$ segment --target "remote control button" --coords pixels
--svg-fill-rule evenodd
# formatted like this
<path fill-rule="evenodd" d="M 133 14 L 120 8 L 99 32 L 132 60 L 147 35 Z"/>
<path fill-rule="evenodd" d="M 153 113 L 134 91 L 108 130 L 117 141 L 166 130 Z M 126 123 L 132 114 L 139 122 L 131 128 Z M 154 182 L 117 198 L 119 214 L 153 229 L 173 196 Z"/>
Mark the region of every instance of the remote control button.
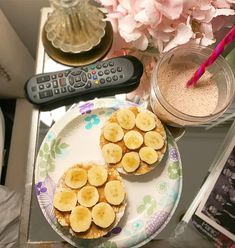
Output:
<path fill-rule="evenodd" d="M 81 80 L 81 76 L 76 76 L 75 79 L 76 82 L 80 82 Z"/>
<path fill-rule="evenodd" d="M 69 84 L 72 85 L 74 84 L 74 79 L 71 75 L 69 78 Z"/>
<path fill-rule="evenodd" d="M 64 75 L 65 73 L 65 77 L 66 77 L 70 74 L 71 70 L 70 70 L 66 71 L 65 71 Z"/>
<path fill-rule="evenodd" d="M 63 93 L 67 92 L 67 91 L 66 87 L 62 87 L 64 88 L 61 88 L 61 92 Z"/>
<path fill-rule="evenodd" d="M 92 77 L 91 73 L 88 73 L 87 75 L 88 79 L 91 79 Z"/>
<path fill-rule="evenodd" d="M 71 74 L 71 75 L 76 76 L 80 75 L 82 72 L 81 70 L 76 70 L 78 71 L 73 71 Z"/>
<path fill-rule="evenodd" d="M 88 68 L 86 67 L 82 68 L 83 71 L 88 72 Z"/>
<path fill-rule="evenodd" d="M 111 78 L 115 81 L 119 80 L 118 79 L 118 76 L 116 75 L 115 75 Z"/>
<path fill-rule="evenodd" d="M 89 80 L 85 86 L 85 88 L 90 88 L 92 84 L 91 83 Z"/>
<path fill-rule="evenodd" d="M 103 67 L 106 68 L 108 67 L 108 63 L 104 62 L 106 63 L 103 63 Z"/>
<path fill-rule="evenodd" d="M 103 72 L 101 71 L 99 71 L 98 74 L 99 76 L 103 76 Z"/>
<path fill-rule="evenodd" d="M 55 80 L 53 81 L 52 82 L 53 88 L 57 88 L 58 86 L 58 82 L 59 81 Z"/>
<path fill-rule="evenodd" d="M 92 71 L 93 70 L 95 69 L 95 66 L 92 66 L 90 67 Z"/>
<path fill-rule="evenodd" d="M 59 89 L 55 89 L 54 92 L 55 94 L 59 94 L 60 92 L 60 90 Z"/>
<path fill-rule="evenodd" d="M 87 82 L 87 79 L 86 74 L 82 74 L 82 80 L 83 82 Z"/>
<path fill-rule="evenodd" d="M 39 77 L 36 79 L 37 83 L 41 83 L 45 82 L 50 81 L 50 77 L 48 74 L 47 76 L 43 76 Z"/>
<path fill-rule="evenodd" d="M 46 86 L 46 88 L 50 88 L 51 87 L 51 83 L 47 83 Z"/>
<path fill-rule="evenodd" d="M 44 89 L 44 85 L 39 85 L 39 90 L 43 90 Z"/>
<path fill-rule="evenodd" d="M 123 79 L 124 77 L 124 75 L 122 73 L 119 77 L 121 78 L 119 79 Z"/>
<path fill-rule="evenodd" d="M 70 86 L 67 87 L 69 88 L 67 88 L 69 92 L 74 92 L 76 90 Z"/>
<path fill-rule="evenodd" d="M 56 79 L 57 77 L 57 75 L 55 74 L 51 76 L 52 79 Z"/>
<path fill-rule="evenodd" d="M 116 73 L 116 69 L 114 68 L 112 68 L 111 71 L 111 73 Z"/>
<path fill-rule="evenodd" d="M 117 69 L 118 72 L 121 72 L 122 70 L 121 66 L 120 68 L 119 66 Z"/>
<path fill-rule="evenodd" d="M 47 91 L 40 92 L 39 95 L 40 99 L 41 99 L 53 96 L 53 94 L 52 90 L 45 90 Z"/>
<path fill-rule="evenodd" d="M 107 75 L 111 74 L 110 73 L 110 72 L 107 68 L 105 71 L 104 69 L 104 74 Z"/>
<path fill-rule="evenodd" d="M 81 87 L 85 85 L 85 83 L 81 82 L 77 83 L 76 84 L 75 82 L 74 87 L 77 88 Z"/>
<path fill-rule="evenodd" d="M 65 86 L 66 84 L 66 79 L 64 78 L 60 78 L 59 81 L 60 86 Z"/>
<path fill-rule="evenodd" d="M 91 70 L 93 71 L 91 72 L 93 75 L 97 73 L 96 72 L 95 70 Z"/>
<path fill-rule="evenodd" d="M 109 66 L 114 66 L 114 62 L 112 61 L 110 61 L 109 64 Z"/>
<path fill-rule="evenodd" d="M 94 83 L 98 85 L 99 84 L 99 80 L 95 80 Z"/>
<path fill-rule="evenodd" d="M 111 77 L 107 77 L 106 80 L 107 82 L 111 82 L 112 81 Z"/>
<path fill-rule="evenodd" d="M 59 77 L 63 77 L 65 75 L 63 73 L 59 73 L 58 76 Z"/>
<path fill-rule="evenodd" d="M 95 75 L 93 75 L 93 80 L 95 80 L 99 78 Z"/>
<path fill-rule="evenodd" d="M 105 83 L 105 79 L 103 78 L 100 79 L 100 84 L 104 84 Z"/>
<path fill-rule="evenodd" d="M 98 69 L 101 69 L 102 65 L 101 67 L 101 64 L 100 64 L 96 65 L 97 70 Z"/>
<path fill-rule="evenodd" d="M 31 89 L 32 93 L 33 92 L 37 91 L 37 87 L 36 86 L 32 86 Z"/>

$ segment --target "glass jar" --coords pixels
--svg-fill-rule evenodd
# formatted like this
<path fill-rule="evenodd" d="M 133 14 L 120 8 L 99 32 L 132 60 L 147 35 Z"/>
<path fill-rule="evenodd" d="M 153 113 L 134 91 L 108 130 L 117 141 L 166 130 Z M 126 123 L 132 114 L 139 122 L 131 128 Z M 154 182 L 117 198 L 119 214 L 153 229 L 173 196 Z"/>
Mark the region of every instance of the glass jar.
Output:
<path fill-rule="evenodd" d="M 209 67 L 201 78 L 193 88 L 186 88 L 186 84 L 200 64 L 206 60 L 213 51 L 211 48 L 188 44 L 174 48 L 163 55 L 158 61 L 153 71 L 151 78 L 151 85 L 150 104 L 153 111 L 162 121 L 169 125 L 177 127 L 191 126 L 204 124 L 216 119 L 224 113 L 230 105 L 234 99 L 235 85 L 234 75 L 227 61 L 221 56 Z"/>
<path fill-rule="evenodd" d="M 45 28 L 47 39 L 51 42 L 54 47 L 59 49 L 64 52 L 71 53 L 79 53 L 89 51 L 100 43 L 101 39 L 105 34 L 106 23 L 104 20 L 104 15 L 96 6 L 91 4 L 88 0 L 50 0 L 50 3 L 54 11 L 49 15 L 47 20 L 45 24 Z"/>

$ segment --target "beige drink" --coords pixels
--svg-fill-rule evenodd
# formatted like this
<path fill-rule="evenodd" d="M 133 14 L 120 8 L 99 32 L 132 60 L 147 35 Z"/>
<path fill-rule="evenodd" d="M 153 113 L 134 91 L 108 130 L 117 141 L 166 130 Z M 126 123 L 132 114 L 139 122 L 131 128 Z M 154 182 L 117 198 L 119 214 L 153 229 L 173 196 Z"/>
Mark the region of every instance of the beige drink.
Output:
<path fill-rule="evenodd" d="M 233 93 L 229 92 L 230 89 L 234 93 L 234 79 L 231 69 L 222 57 L 206 71 L 194 87 L 190 88 L 186 88 L 186 83 L 192 76 L 200 64 L 206 59 L 207 55 L 203 50 L 193 48 L 189 46 L 183 46 L 184 48 L 177 47 L 161 58 L 153 72 L 151 83 L 151 91 L 150 102 L 153 112 L 162 120 L 166 123 L 173 126 L 183 126 L 203 124 L 220 116 L 226 109 L 233 99 Z M 208 56 L 211 52 L 209 48 Z"/>

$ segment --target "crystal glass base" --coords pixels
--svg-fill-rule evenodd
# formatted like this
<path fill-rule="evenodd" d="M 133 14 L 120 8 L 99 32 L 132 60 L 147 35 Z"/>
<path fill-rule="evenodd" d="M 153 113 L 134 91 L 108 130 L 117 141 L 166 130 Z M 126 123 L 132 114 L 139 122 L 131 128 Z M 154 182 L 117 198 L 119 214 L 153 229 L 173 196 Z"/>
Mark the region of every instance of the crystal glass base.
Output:
<path fill-rule="evenodd" d="M 92 5 L 86 0 L 51 0 L 51 5 L 53 8 L 53 12 L 49 16 L 45 24 L 45 28 L 47 39 L 51 42 L 54 47 L 59 49 L 64 52 L 74 53 L 78 53 L 88 51 L 100 43 L 101 39 L 105 34 L 105 30 L 106 22 L 102 19 L 104 19 L 104 15 L 96 6 Z"/>

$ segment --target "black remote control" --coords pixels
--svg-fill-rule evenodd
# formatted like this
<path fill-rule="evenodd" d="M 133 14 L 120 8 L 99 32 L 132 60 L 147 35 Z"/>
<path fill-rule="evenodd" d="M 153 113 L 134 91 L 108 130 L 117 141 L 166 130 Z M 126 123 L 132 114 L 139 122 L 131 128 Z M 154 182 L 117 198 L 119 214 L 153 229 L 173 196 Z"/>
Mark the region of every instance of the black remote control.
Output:
<path fill-rule="evenodd" d="M 101 97 L 130 92 L 138 87 L 143 71 L 143 64 L 134 56 L 127 55 L 109 59 L 104 61 L 100 61 L 86 66 L 74 68 L 56 72 L 45 73 L 36 75 L 27 81 L 25 85 L 26 98 L 33 104 L 43 109 L 47 110 L 64 105 L 70 104 L 79 101 L 92 99 L 96 97 Z"/>

